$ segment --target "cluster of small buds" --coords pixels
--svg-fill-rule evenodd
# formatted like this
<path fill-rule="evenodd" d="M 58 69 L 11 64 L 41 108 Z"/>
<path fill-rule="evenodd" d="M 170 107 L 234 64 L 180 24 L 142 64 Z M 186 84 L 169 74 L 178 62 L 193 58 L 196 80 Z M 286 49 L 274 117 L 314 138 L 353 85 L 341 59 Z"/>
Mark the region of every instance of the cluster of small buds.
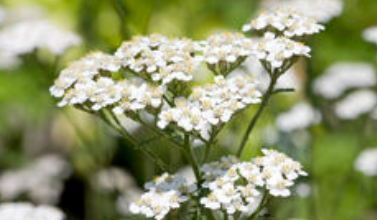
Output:
<path fill-rule="evenodd" d="M 29 203 L 4 203 L 0 205 L 0 219 L 3 220 L 65 220 L 65 214 L 57 208 L 50 206 L 45 205 L 41 206 L 35 206 Z"/>
<path fill-rule="evenodd" d="M 141 195 L 141 196 L 138 200 L 130 205 L 130 211 L 135 214 L 142 214 L 149 218 L 154 218 L 158 220 L 163 219 L 170 211 L 170 210 L 179 208 L 181 203 L 188 201 L 190 195 L 196 191 L 197 189 L 195 184 L 188 185 L 186 180 L 178 175 L 173 176 L 166 173 L 161 176 L 156 178 L 151 182 L 145 184 L 145 188 L 149 191 Z"/>
<path fill-rule="evenodd" d="M 230 69 L 232 69 L 232 65 L 236 65 L 243 61 L 247 57 L 251 55 L 253 50 L 253 41 L 250 39 L 245 37 L 243 34 L 239 33 L 223 32 L 225 33 L 216 34 L 212 35 L 205 41 L 200 42 L 199 45 L 200 45 L 199 50 L 202 54 L 204 60 L 213 70 L 215 65 L 219 65 L 219 74 L 225 72 L 229 72 Z"/>
<path fill-rule="evenodd" d="M 158 34 L 154 34 L 147 37 L 141 36 L 136 36 L 130 41 L 124 42 L 115 54 L 116 57 L 122 60 L 122 66 L 129 69 L 134 72 L 140 74 L 145 75 L 155 81 L 164 84 L 168 84 L 174 80 L 183 81 L 191 81 L 193 77 L 193 73 L 198 65 L 200 64 L 200 57 L 195 56 L 196 44 L 188 39 L 170 39 Z"/>
<path fill-rule="evenodd" d="M 213 176 L 218 176 L 212 181 L 206 183 L 202 186 L 210 190 L 208 195 L 202 198 L 200 202 L 207 208 L 215 210 L 221 209 L 232 215 L 238 212 L 248 215 L 254 209 L 258 206 L 261 200 L 261 195 L 263 191 L 268 192 L 271 196 L 280 197 L 287 197 L 291 194 L 289 187 L 293 186 L 295 181 L 298 177 L 308 175 L 302 169 L 300 164 L 282 153 L 272 150 L 262 149 L 264 156 L 256 158 L 250 162 L 245 162 L 237 163 L 235 160 L 233 164 L 226 163 L 225 169 L 221 168 L 221 163 L 208 164 L 203 166 L 202 171 L 208 172 L 217 171 Z"/>
<path fill-rule="evenodd" d="M 136 111 L 144 109 L 149 106 L 156 108 L 162 104 L 163 87 L 159 87 L 145 82 L 139 78 L 123 79 L 117 82 L 111 78 L 111 74 L 118 71 L 121 67 L 120 59 L 110 55 L 104 54 L 100 52 L 95 52 L 73 63 L 61 72 L 58 78 L 50 89 L 51 94 L 56 97 L 63 97 L 62 101 L 58 104 L 59 106 L 72 105 L 88 105 L 93 110 L 97 111 L 105 107 L 111 107 L 116 114 L 120 114 L 126 111 Z"/>
<path fill-rule="evenodd" d="M 268 30 L 273 29 L 277 33 L 282 33 L 286 37 L 290 38 L 308 36 L 319 32 L 325 29 L 323 26 L 317 23 L 316 19 L 305 16 L 293 10 L 287 9 L 281 9 L 277 8 L 270 12 L 263 12 L 255 19 L 250 22 L 250 23 L 243 26 L 243 31 L 245 32 L 253 30 L 260 31 Z"/>
<path fill-rule="evenodd" d="M 255 46 L 255 50 L 254 52 L 257 58 L 262 61 L 269 63 L 272 69 L 283 67 L 285 61 L 296 57 L 303 56 L 310 57 L 310 53 L 311 49 L 303 44 L 294 41 L 284 37 L 277 37 L 273 32 L 267 32 L 259 41 Z"/>
<path fill-rule="evenodd" d="M 158 126 L 163 129 L 171 123 L 176 123 L 178 127 L 183 128 L 186 132 L 197 131 L 203 139 L 209 139 L 212 126 L 216 126 L 229 121 L 235 112 L 242 109 L 251 104 L 260 103 L 260 98 L 262 94 L 256 89 L 256 83 L 253 77 L 249 75 L 229 75 L 226 79 L 221 75 L 215 77 L 215 83 L 194 88 L 192 94 L 187 98 L 177 98 L 175 101 L 175 107 L 168 107 L 159 114 Z"/>
<path fill-rule="evenodd" d="M 208 187 L 210 182 L 212 182 L 219 177 L 223 176 L 228 170 L 231 167 L 235 164 L 239 162 L 238 158 L 234 157 L 236 156 L 228 155 L 230 156 L 225 156 L 223 157 L 218 161 L 207 163 L 202 166 L 200 170 L 203 175 L 204 179 L 203 185 L 204 187 Z"/>

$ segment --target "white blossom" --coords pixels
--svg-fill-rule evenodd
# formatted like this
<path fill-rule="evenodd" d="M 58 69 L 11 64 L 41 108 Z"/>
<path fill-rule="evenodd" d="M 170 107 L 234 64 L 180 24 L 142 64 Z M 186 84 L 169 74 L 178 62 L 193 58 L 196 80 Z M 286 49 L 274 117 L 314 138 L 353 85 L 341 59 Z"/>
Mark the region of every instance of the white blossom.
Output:
<path fill-rule="evenodd" d="M 323 26 L 317 23 L 316 19 L 302 14 L 294 10 L 285 8 L 278 8 L 273 10 L 265 12 L 261 12 L 258 17 L 254 19 L 249 23 L 243 26 L 243 31 L 246 32 L 252 30 L 260 31 L 269 29 L 273 28 L 276 33 L 281 33 L 285 36 L 289 38 L 295 37 L 299 37 L 316 34 L 325 29 Z"/>
<path fill-rule="evenodd" d="M 370 148 L 363 150 L 356 159 L 354 163 L 354 166 L 356 170 L 362 173 L 367 176 L 377 176 L 377 148 Z"/>
<path fill-rule="evenodd" d="M 321 118 L 319 111 L 315 110 L 313 107 L 306 103 L 299 103 L 292 107 L 292 109 L 287 112 L 282 113 L 277 116 L 276 123 L 277 127 L 281 130 L 286 132 L 290 132 L 292 131 L 306 128 L 314 124 L 316 124 L 320 122 Z"/>
<path fill-rule="evenodd" d="M 63 159 L 55 155 L 47 155 L 37 159 L 34 163 L 33 163 L 27 167 L 17 170 L 10 170 L 3 172 L 0 176 L 0 191 L 1 197 L 5 200 L 11 200 L 16 199 L 20 196 L 25 194 L 27 196 L 34 202 L 46 204 L 53 204 L 57 202 L 63 189 L 63 181 L 67 178 L 70 173 L 70 168 L 68 163 Z"/>
<path fill-rule="evenodd" d="M 291 59 L 297 57 L 303 56 L 310 57 L 309 52 L 310 54 L 311 49 L 303 44 L 294 41 L 284 37 L 276 37 L 276 35 L 270 32 L 266 32 L 264 37 L 259 40 L 255 46 L 255 50 L 254 52 L 256 57 L 263 62 L 268 62 L 272 70 L 278 68 L 283 67 L 286 61 Z"/>
<path fill-rule="evenodd" d="M 63 212 L 56 208 L 51 206 L 42 205 L 40 206 L 35 206 L 29 203 L 4 203 L 0 205 L 0 219 L 5 220 L 64 220 L 65 216 Z"/>
<path fill-rule="evenodd" d="M 4 28 L 0 31 L 0 52 L 10 54 L 14 56 L 18 56 L 26 54 L 31 53 L 36 49 L 41 48 L 45 48 L 54 54 L 59 55 L 65 52 L 66 49 L 72 46 L 77 45 L 81 42 L 81 39 L 74 33 L 62 30 L 47 21 L 41 20 L 26 20 L 15 24 L 8 26 Z"/>
<path fill-rule="evenodd" d="M 374 110 L 376 106 L 377 102 L 377 97 L 375 92 L 368 90 L 360 90 L 350 94 L 340 101 L 336 103 L 334 107 L 335 113 L 338 117 L 345 120 L 349 120 L 354 119 L 360 116 L 361 115 L 366 114 Z"/>
<path fill-rule="evenodd" d="M 214 210 L 224 209 L 230 215 L 239 212 L 248 215 L 254 211 L 261 201 L 262 194 L 266 192 L 275 197 L 286 197 L 290 195 L 290 188 L 298 177 L 308 175 L 302 169 L 300 164 L 283 154 L 276 151 L 263 149 L 264 156 L 256 158 L 249 162 L 239 162 L 231 157 L 221 158 L 220 162 L 213 162 L 208 164 L 204 164 L 201 170 L 206 178 L 203 187 L 210 189 L 208 195 L 201 198 L 200 202 L 207 208 Z"/>
<path fill-rule="evenodd" d="M 58 104 L 59 106 L 72 105 L 83 105 L 89 107 L 95 111 L 108 107 L 116 114 L 122 114 L 128 111 L 137 111 L 142 110 L 148 107 L 158 108 L 162 103 L 162 96 L 164 91 L 164 87 L 152 85 L 139 78 L 134 77 L 129 79 L 123 79 L 115 80 L 110 77 L 111 73 L 115 73 L 119 71 L 121 67 L 121 60 L 116 57 L 99 52 L 94 52 L 79 60 L 74 62 L 61 72 L 58 78 L 50 89 L 51 94 L 56 97 L 62 97 L 62 101 Z"/>
<path fill-rule="evenodd" d="M 377 45 L 377 26 L 373 27 L 371 27 L 366 29 L 366 30 L 363 31 L 362 35 L 365 41 L 367 41 L 371 43 L 373 43 Z"/>
<path fill-rule="evenodd" d="M 148 191 L 142 194 L 140 198 L 135 202 L 130 205 L 130 211 L 135 214 L 142 214 L 149 218 L 153 218 L 159 220 L 163 219 L 170 211 L 170 210 L 179 208 L 181 203 L 186 202 L 189 198 L 190 194 L 194 193 L 196 190 L 196 185 L 188 185 L 185 179 L 179 176 L 175 175 L 175 176 L 164 173 L 164 174 L 156 178 L 151 182 L 145 184 L 145 187 Z"/>
<path fill-rule="evenodd" d="M 134 72 L 141 74 L 147 74 L 153 81 L 157 81 L 163 84 L 168 84 L 174 80 L 183 81 L 191 81 L 193 77 L 193 73 L 200 62 L 200 58 L 193 55 L 195 51 L 195 45 L 191 40 L 185 39 L 170 39 L 158 34 L 154 34 L 147 37 L 139 36 L 134 37 L 131 41 L 127 41 L 122 44 L 120 48 L 116 51 L 115 56 L 122 60 L 122 66 L 129 69 Z"/>
<path fill-rule="evenodd" d="M 212 126 L 219 125 L 228 122 L 231 118 L 233 114 L 251 104 L 256 104 L 260 102 L 261 93 L 256 88 L 256 83 L 251 75 L 230 75 L 226 79 L 221 75 L 215 77 L 215 83 L 204 86 L 199 86 L 194 88 L 192 94 L 187 98 L 177 98 L 175 101 L 175 107 L 168 107 L 159 114 L 158 126 L 163 129 L 170 124 L 174 123 L 187 132 L 196 131 L 205 139 L 209 138 Z"/>
<path fill-rule="evenodd" d="M 314 18 L 323 23 L 327 23 L 328 22 L 335 17 L 339 16 L 343 10 L 343 5 L 344 5 L 342 0 L 265 0 L 261 2 L 264 9 L 273 8 L 285 8 L 292 9 L 303 14 Z"/>
<path fill-rule="evenodd" d="M 334 99 L 339 97 L 345 92 L 350 89 L 369 87 L 376 85 L 377 79 L 375 71 L 373 66 L 369 64 L 365 63 L 351 63 L 346 62 L 342 63 L 338 63 L 334 64 L 327 69 L 321 76 L 317 78 L 314 84 L 313 88 L 316 93 L 328 99 Z"/>
<path fill-rule="evenodd" d="M 252 54 L 253 48 L 253 43 L 252 39 L 246 38 L 243 34 L 239 33 L 223 32 L 223 33 L 211 35 L 206 41 L 199 42 L 199 50 L 202 54 L 204 61 L 210 66 L 221 64 L 217 73 L 218 74 L 225 72 L 229 72 L 234 66 L 232 65 L 239 65 L 244 59 Z"/>

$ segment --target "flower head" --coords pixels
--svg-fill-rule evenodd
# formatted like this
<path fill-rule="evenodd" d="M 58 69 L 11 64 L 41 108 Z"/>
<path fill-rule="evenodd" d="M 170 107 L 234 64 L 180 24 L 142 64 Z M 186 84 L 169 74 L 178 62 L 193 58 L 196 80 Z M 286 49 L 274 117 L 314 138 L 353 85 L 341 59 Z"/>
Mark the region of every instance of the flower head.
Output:
<path fill-rule="evenodd" d="M 312 35 L 321 31 L 324 30 L 324 27 L 316 22 L 314 18 L 307 17 L 300 13 L 290 9 L 277 8 L 269 12 L 263 12 L 255 19 L 250 22 L 250 23 L 243 26 L 243 31 L 247 32 L 251 30 L 262 31 L 272 29 L 276 33 L 280 33 L 286 37 L 290 38 L 297 37 Z"/>

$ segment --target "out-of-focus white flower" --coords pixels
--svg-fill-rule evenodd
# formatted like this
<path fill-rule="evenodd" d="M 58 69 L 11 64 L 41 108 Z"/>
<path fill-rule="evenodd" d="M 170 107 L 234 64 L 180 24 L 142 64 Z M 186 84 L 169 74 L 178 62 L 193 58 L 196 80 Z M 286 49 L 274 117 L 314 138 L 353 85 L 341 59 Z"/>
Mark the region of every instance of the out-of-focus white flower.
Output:
<path fill-rule="evenodd" d="M 3 200 L 9 200 L 15 199 L 20 196 L 26 194 L 29 198 L 35 202 L 45 204 L 56 204 L 63 189 L 63 181 L 67 178 L 70 173 L 70 168 L 68 163 L 60 157 L 55 155 L 48 155 L 37 159 L 34 163 L 23 169 L 19 170 L 5 171 L 0 177 L 0 194 Z"/>
<path fill-rule="evenodd" d="M 277 8 L 287 8 L 292 9 L 301 13 L 307 16 L 315 18 L 320 22 L 325 23 L 329 21 L 333 18 L 338 16 L 342 13 L 343 9 L 343 0 L 263 0 L 262 3 L 262 9 Z"/>
<path fill-rule="evenodd" d="M 94 181 L 94 185 L 100 189 L 101 190 L 111 192 L 119 192 L 126 191 L 136 185 L 132 176 L 121 169 L 116 167 L 111 167 L 111 168 L 100 170 L 95 176 Z"/>
<path fill-rule="evenodd" d="M 299 37 L 316 34 L 325 29 L 323 26 L 317 23 L 316 19 L 309 17 L 298 12 L 294 10 L 286 8 L 279 8 L 266 12 L 261 12 L 258 17 L 254 19 L 249 23 L 243 26 L 242 30 L 245 32 L 253 30 L 259 31 L 272 29 L 276 33 L 282 33 L 286 37 L 290 38 L 295 37 Z"/>
<path fill-rule="evenodd" d="M 306 198 L 310 196 L 311 192 L 311 186 L 309 184 L 305 183 L 301 183 L 297 185 L 296 190 L 297 195 L 302 198 Z"/>
<path fill-rule="evenodd" d="M 81 39 L 75 34 L 71 32 L 61 30 L 54 25 L 46 21 L 42 20 L 26 20 L 6 27 L 0 31 L 0 51 L 3 53 L 11 54 L 15 56 L 18 56 L 26 54 L 31 53 L 38 48 L 45 48 L 57 55 L 62 54 L 68 48 L 72 46 L 77 45 L 81 42 Z"/>
<path fill-rule="evenodd" d="M 314 124 L 318 124 L 321 119 L 321 117 L 320 113 L 307 103 L 300 103 L 291 108 L 292 109 L 287 112 L 281 114 L 277 117 L 276 122 L 277 127 L 281 130 L 286 132 L 290 132 L 292 131 L 306 128 Z"/>
<path fill-rule="evenodd" d="M 22 63 L 20 58 L 12 54 L 8 54 L 3 52 L 0 52 L 0 69 L 5 70 L 11 70 L 15 68 L 21 64 Z"/>
<path fill-rule="evenodd" d="M 368 90 L 362 90 L 351 93 L 342 100 L 336 103 L 334 109 L 335 107 L 335 112 L 338 117 L 342 119 L 349 120 L 354 119 L 362 115 L 370 112 L 373 111 L 377 103 L 377 97 L 375 92 Z"/>
<path fill-rule="evenodd" d="M 252 54 L 253 48 L 253 42 L 251 38 L 246 38 L 243 34 L 239 33 L 223 32 L 225 33 L 216 34 L 212 35 L 205 41 L 199 42 L 199 51 L 202 53 L 204 61 L 218 74 L 224 73 L 228 73 L 234 66 L 238 66 L 244 59 Z M 221 66 L 218 66 L 218 70 L 214 69 L 216 65 L 220 64 L 221 62 Z"/>
<path fill-rule="evenodd" d="M 195 131 L 199 133 L 203 138 L 208 139 L 213 126 L 225 123 L 229 121 L 233 115 L 233 114 L 251 104 L 255 104 L 260 102 L 261 93 L 256 88 L 256 83 L 254 79 L 251 75 L 229 75 L 226 79 L 221 75 L 215 77 L 215 83 L 204 86 L 199 86 L 193 89 L 192 94 L 187 98 L 178 98 L 175 100 L 176 106 L 172 108 L 168 107 L 159 114 L 158 126 L 163 129 L 171 123 L 175 123 L 176 124 L 187 132 Z"/>
<path fill-rule="evenodd" d="M 44 205 L 40 206 L 35 206 L 29 203 L 4 203 L 0 205 L 0 219 L 3 220 L 64 220 L 65 216 L 63 212 L 58 209 L 54 207 Z"/>
<path fill-rule="evenodd" d="M 196 185 L 188 185 L 185 179 L 177 175 L 173 176 L 166 173 L 161 176 L 156 178 L 151 182 L 145 184 L 145 187 L 148 191 L 141 195 L 141 197 L 135 202 L 130 205 L 130 211 L 135 214 L 142 214 L 149 218 L 153 218 L 159 220 L 163 219 L 172 209 L 176 209 L 180 207 L 180 203 L 183 203 L 187 201 L 190 195 L 196 191 Z"/>
<path fill-rule="evenodd" d="M 365 30 L 364 30 L 362 35 L 365 41 L 367 41 L 371 43 L 373 43 L 377 45 L 377 26 L 375 27 L 371 27 Z"/>
<path fill-rule="evenodd" d="M 313 88 L 316 93 L 328 99 L 334 99 L 340 96 L 349 89 L 356 88 L 370 87 L 376 85 L 377 81 L 377 77 L 373 67 L 369 64 L 365 63 L 350 63 L 337 63 L 329 67 L 321 76 L 317 78 L 314 84 Z"/>
<path fill-rule="evenodd" d="M 255 50 L 254 52 L 257 58 L 263 62 L 267 62 L 272 70 L 282 67 L 285 63 L 285 61 L 297 57 L 303 56 L 310 57 L 310 53 L 311 49 L 303 44 L 294 41 L 284 37 L 277 37 L 274 33 L 268 32 L 259 40 L 255 46 Z"/>
<path fill-rule="evenodd" d="M 275 197 L 288 197 L 291 193 L 289 189 L 294 183 L 294 180 L 301 176 L 308 175 L 302 169 L 300 164 L 283 154 L 273 150 L 262 149 L 264 156 L 255 158 L 250 162 L 244 162 L 238 163 L 236 159 L 229 157 L 222 158 L 219 162 L 214 162 L 204 165 L 201 170 L 205 176 L 206 179 L 202 186 L 211 190 L 206 197 L 202 197 L 200 201 L 206 208 L 216 210 L 221 209 L 226 211 L 230 216 L 236 212 L 240 212 L 246 215 L 251 214 L 259 204 L 264 191 Z"/>
<path fill-rule="evenodd" d="M 370 148 L 361 152 L 355 161 L 354 166 L 356 170 L 362 173 L 367 176 L 377 176 L 377 148 Z"/>
<path fill-rule="evenodd" d="M 160 82 L 163 84 L 168 84 L 174 80 L 183 81 L 191 81 L 193 77 L 193 72 L 200 63 L 200 59 L 193 55 L 195 51 L 195 45 L 191 40 L 185 39 L 170 39 L 158 34 L 154 34 L 146 37 L 140 36 L 134 37 L 131 41 L 127 41 L 122 44 L 120 48 L 116 51 L 115 56 L 122 60 L 122 66 L 129 69 L 134 72 L 141 74 L 145 74 L 154 81 Z"/>

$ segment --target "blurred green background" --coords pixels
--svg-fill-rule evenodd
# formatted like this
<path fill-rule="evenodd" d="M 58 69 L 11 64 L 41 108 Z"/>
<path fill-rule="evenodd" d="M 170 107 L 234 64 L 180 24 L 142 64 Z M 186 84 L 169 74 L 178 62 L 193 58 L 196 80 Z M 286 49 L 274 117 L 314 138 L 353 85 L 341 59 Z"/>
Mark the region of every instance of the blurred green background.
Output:
<path fill-rule="evenodd" d="M 116 166 L 124 168 L 130 172 L 140 186 L 161 171 L 139 153 L 133 150 L 108 127 L 97 118 L 73 109 L 57 109 L 55 100 L 50 96 L 48 89 L 57 73 L 52 66 L 54 60 L 42 53 L 37 55 L 38 63 L 33 59 L 25 60 L 22 66 L 13 71 L 0 71 L 0 171 L 25 166 L 37 156 L 50 152 L 57 152 L 67 157 L 73 168 L 73 175 L 66 181 L 64 190 L 58 205 L 68 214 L 68 220 L 103 220 L 120 218 L 128 219 L 116 212 L 114 206 L 114 196 L 96 191 L 90 184 L 91 176 L 104 167 Z M 99 50 L 111 53 L 125 40 L 139 34 L 159 33 L 174 37 L 187 37 L 195 39 L 203 39 L 215 31 L 224 30 L 238 31 L 256 12 L 261 1 L 254 0 L 82 0 L 2 0 L 0 4 L 7 8 L 19 7 L 25 4 L 35 4 L 43 8 L 48 18 L 63 28 L 76 31 L 83 39 L 84 45 L 69 50 L 60 60 L 58 68 L 61 69 L 71 61 L 82 56 L 88 51 Z M 365 116 L 356 120 L 345 122 L 339 121 L 334 124 L 323 123 L 308 130 L 310 136 L 309 141 L 304 144 L 293 144 L 291 135 L 282 133 L 277 146 L 270 146 L 286 152 L 293 157 L 302 162 L 310 174 L 303 181 L 311 186 L 311 195 L 304 198 L 295 196 L 288 199 L 277 199 L 271 205 L 272 219 L 284 219 L 295 218 L 325 220 L 377 220 L 377 179 L 365 177 L 353 170 L 353 162 L 360 151 L 366 147 L 377 146 L 376 122 L 370 122 Z M 306 82 L 319 75 L 330 65 L 339 61 L 360 61 L 369 63 L 377 68 L 376 61 L 377 47 L 362 40 L 361 34 L 364 29 L 377 24 L 377 0 L 344 0 L 343 14 L 326 24 L 326 31 L 314 37 L 310 43 L 313 51 L 311 59 L 303 61 Z M 299 101 L 306 100 L 320 109 L 322 101 L 313 96 L 308 85 L 304 90 L 295 93 L 276 96 L 250 139 L 244 158 L 255 155 L 264 143 L 262 139 L 264 127 L 273 124 L 275 118 L 278 113 L 286 110 Z M 162 140 L 156 140 L 149 147 L 169 164 L 172 171 L 176 171 L 186 163 L 181 153 L 169 148 Z M 231 122 L 222 136 L 222 140 L 237 145 L 241 135 L 247 125 L 243 122 L 256 110 L 252 108 Z M 215 159 L 226 152 L 234 152 L 235 148 L 223 145 L 220 141 L 211 159 Z M 140 138 L 150 134 L 142 128 L 135 130 L 135 135 Z"/>

